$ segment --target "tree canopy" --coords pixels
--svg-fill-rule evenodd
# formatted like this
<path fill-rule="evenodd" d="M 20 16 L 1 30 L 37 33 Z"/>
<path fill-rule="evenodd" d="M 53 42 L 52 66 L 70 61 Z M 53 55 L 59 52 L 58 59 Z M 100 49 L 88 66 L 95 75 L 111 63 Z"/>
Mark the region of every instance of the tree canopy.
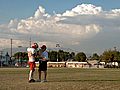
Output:
<path fill-rule="evenodd" d="M 75 59 L 77 61 L 81 62 L 85 62 L 86 60 L 86 54 L 82 52 L 80 52 L 76 54 Z"/>

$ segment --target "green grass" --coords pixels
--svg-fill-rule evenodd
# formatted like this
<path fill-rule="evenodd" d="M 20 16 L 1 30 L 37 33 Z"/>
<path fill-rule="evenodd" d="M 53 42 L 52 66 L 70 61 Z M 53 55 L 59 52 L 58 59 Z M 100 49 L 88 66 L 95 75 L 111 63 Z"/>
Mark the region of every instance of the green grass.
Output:
<path fill-rule="evenodd" d="M 28 77 L 29 69 L 27 68 L 0 68 L 0 90 L 120 90 L 120 69 L 89 69 L 71 68 L 49 68 L 48 71 L 48 78 L 47 76 L 48 82 L 42 83 L 38 82 L 32 83 L 28 83 Z M 38 77 L 38 74 L 37 69 L 34 74 L 35 79 L 39 78 Z"/>

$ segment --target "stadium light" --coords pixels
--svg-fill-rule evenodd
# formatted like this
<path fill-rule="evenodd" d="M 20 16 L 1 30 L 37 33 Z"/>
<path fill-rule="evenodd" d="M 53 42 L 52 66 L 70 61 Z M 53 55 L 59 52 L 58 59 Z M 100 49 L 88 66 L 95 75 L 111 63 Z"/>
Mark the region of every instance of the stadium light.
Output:
<path fill-rule="evenodd" d="M 60 47 L 60 44 L 56 44 L 56 48 L 59 48 Z M 57 62 L 58 62 L 58 52 L 57 52 Z M 58 51 L 60 51 L 58 50 Z"/>

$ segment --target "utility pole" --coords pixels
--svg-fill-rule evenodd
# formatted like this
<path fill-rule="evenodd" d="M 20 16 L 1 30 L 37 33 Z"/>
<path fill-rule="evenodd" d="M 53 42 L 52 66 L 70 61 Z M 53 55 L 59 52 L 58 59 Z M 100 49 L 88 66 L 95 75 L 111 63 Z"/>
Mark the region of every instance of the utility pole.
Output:
<path fill-rule="evenodd" d="M 22 46 L 18 46 L 19 50 L 19 54 L 18 57 L 19 55 L 18 60 L 18 64 L 20 60 L 21 66 L 22 66 L 22 54 L 21 56 L 22 53 L 20 49 L 22 48 Z"/>
<path fill-rule="evenodd" d="M 59 48 L 61 46 L 58 44 L 56 44 L 56 47 Z M 57 63 L 58 61 L 58 55 L 59 49 L 57 52 Z"/>
<path fill-rule="evenodd" d="M 11 58 L 12 56 L 12 38 L 11 40 Z"/>
<path fill-rule="evenodd" d="M 11 53 L 10 60 L 12 64 L 12 38 L 11 40 Z"/>
<path fill-rule="evenodd" d="M 30 46 L 31 48 L 31 36 L 30 38 L 30 42 L 29 40 Z"/>
<path fill-rule="evenodd" d="M 0 55 L 1 62 L 1 69 L 2 67 L 2 55 L 3 51 L 0 51 L 0 52 L 1 57 Z"/>
<path fill-rule="evenodd" d="M 114 47 L 114 50 L 117 51 L 117 49 L 118 48 Z"/>
<path fill-rule="evenodd" d="M 114 61 L 114 69 L 116 65 L 115 63 L 118 63 L 118 56 L 119 58 L 118 52 L 116 47 L 114 47 L 115 55 L 115 57 L 113 61 Z"/>

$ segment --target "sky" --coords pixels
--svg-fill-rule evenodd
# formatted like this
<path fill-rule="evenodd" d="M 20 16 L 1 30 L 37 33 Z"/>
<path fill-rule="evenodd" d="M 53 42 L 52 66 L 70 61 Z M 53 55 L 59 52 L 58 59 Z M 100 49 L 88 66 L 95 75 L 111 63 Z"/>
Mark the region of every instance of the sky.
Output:
<path fill-rule="evenodd" d="M 41 46 L 43 44 L 47 45 L 47 47 L 52 48 L 56 48 L 56 44 L 58 44 L 61 46 L 58 48 L 64 48 L 75 51 L 76 52 L 93 53 L 97 53 L 101 54 L 102 53 L 106 50 L 117 48 L 117 50 L 120 50 L 120 40 L 119 42 L 120 34 L 120 4 L 119 6 L 120 0 L 0 0 L 0 50 L 6 48 L 10 48 L 10 40 L 12 37 L 13 41 L 13 47 L 23 46 L 24 47 L 29 47 L 29 41 L 36 42 Z"/>

